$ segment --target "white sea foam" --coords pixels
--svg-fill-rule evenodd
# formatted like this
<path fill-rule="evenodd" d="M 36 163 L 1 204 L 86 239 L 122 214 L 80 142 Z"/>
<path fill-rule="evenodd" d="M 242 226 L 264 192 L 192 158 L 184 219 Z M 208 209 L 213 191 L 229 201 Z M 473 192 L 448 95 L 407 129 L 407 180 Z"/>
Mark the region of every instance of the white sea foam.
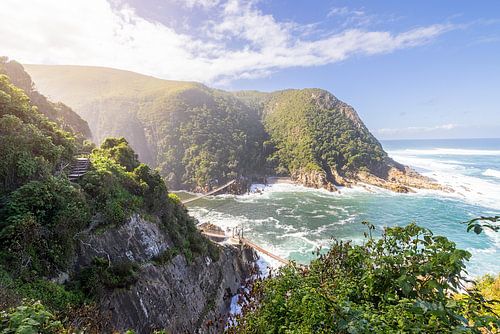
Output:
<path fill-rule="evenodd" d="M 236 197 L 235 200 L 242 203 L 254 203 L 263 200 L 279 200 L 281 194 L 286 194 L 309 193 L 314 192 L 316 197 L 323 198 L 341 197 L 346 198 L 354 196 L 361 193 L 369 193 L 382 192 L 387 191 L 384 189 L 362 185 L 357 185 L 350 187 L 338 187 L 338 192 L 332 192 L 325 189 L 315 189 L 303 186 L 304 185 L 289 183 L 276 183 L 267 185 L 260 184 L 252 185 L 251 189 L 249 194 L 241 195 Z M 315 199 L 306 199 L 302 198 L 300 204 L 302 205 L 311 203 Z"/>
<path fill-rule="evenodd" d="M 467 156 L 500 156 L 500 150 L 491 150 L 469 149 L 442 148 L 434 148 L 430 149 L 407 149 L 387 151 L 390 155 L 394 154 L 417 155 L 444 155 Z"/>
<path fill-rule="evenodd" d="M 493 241 L 495 245 L 497 250 L 499 250 L 500 248 L 500 233 L 490 230 L 492 229 L 486 228 L 483 230 L 485 234 L 486 235 Z"/>
<path fill-rule="evenodd" d="M 500 186 L 496 183 L 490 181 L 476 176 L 470 175 L 474 168 L 454 163 L 450 163 L 436 158 L 423 157 L 410 154 L 391 154 L 392 158 L 401 163 L 420 169 L 422 174 L 436 180 L 439 183 L 453 189 L 453 192 L 446 192 L 439 194 L 443 196 L 458 198 L 469 203 L 496 209 L 500 209 Z M 416 194 L 423 194 L 432 195 L 435 191 L 419 190 Z M 485 151 L 489 153 L 494 151 Z M 420 150 L 411 150 L 414 151 L 422 151 Z"/>
<path fill-rule="evenodd" d="M 485 176 L 489 176 L 493 177 L 500 178 L 500 171 L 498 170 L 491 169 L 487 169 L 487 170 L 483 172 L 484 177 Z"/>

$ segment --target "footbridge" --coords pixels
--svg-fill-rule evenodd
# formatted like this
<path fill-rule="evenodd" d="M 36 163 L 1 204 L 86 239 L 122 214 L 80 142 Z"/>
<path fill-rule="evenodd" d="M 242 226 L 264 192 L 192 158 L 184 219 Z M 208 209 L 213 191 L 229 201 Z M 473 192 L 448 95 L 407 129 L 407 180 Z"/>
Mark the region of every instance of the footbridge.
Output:
<path fill-rule="evenodd" d="M 268 251 L 262 247 L 256 244 L 243 236 L 243 230 L 235 228 L 232 232 L 232 235 L 227 235 L 223 232 L 208 231 L 200 228 L 200 232 L 204 235 L 208 237 L 219 239 L 227 241 L 232 244 L 241 245 L 245 245 L 252 248 L 258 252 L 264 254 L 277 261 L 285 265 L 289 265 L 290 261 L 272 253 Z"/>
<path fill-rule="evenodd" d="M 275 260 L 285 265 L 289 265 L 290 261 L 272 253 L 248 239 L 243 236 L 243 230 L 240 228 L 234 228 L 231 235 L 227 235 L 223 231 L 219 231 L 207 230 L 199 226 L 198 228 L 202 234 L 210 238 L 217 240 L 226 241 L 232 244 L 241 245 L 245 245 L 252 248 L 256 251 L 266 255 Z M 182 201 L 182 204 L 187 204 L 200 199 L 214 194 L 228 187 L 237 181 L 233 180 L 207 193 L 194 197 Z"/>
<path fill-rule="evenodd" d="M 233 180 L 207 193 L 191 198 L 182 201 L 182 204 L 187 204 L 199 199 L 212 195 L 230 186 L 231 185 L 237 181 L 235 180 Z"/>

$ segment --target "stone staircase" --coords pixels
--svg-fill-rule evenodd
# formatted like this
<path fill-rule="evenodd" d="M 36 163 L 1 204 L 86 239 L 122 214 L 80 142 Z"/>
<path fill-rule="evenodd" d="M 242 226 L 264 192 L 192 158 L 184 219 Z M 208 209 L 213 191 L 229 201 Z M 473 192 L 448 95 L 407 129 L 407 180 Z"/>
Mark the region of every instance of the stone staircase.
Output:
<path fill-rule="evenodd" d="M 76 162 L 71 171 L 68 177 L 70 181 L 74 182 L 77 180 L 87 172 L 90 166 L 90 160 L 87 158 L 77 158 Z"/>

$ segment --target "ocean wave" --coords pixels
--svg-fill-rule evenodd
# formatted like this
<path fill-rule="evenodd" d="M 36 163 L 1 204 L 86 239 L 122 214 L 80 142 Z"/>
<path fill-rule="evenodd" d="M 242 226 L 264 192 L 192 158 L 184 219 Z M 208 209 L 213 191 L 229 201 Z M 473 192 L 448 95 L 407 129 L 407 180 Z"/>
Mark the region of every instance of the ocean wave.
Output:
<path fill-rule="evenodd" d="M 498 184 L 476 176 L 468 175 L 472 172 L 479 172 L 473 167 L 460 165 L 458 164 L 448 163 L 438 159 L 393 154 L 390 156 L 399 162 L 417 169 L 423 169 L 422 174 L 435 180 L 442 185 L 452 188 L 454 192 L 445 192 L 437 191 L 442 196 L 458 199 L 473 204 L 495 209 L 500 209 L 500 188 Z M 435 195 L 436 191 L 422 190 L 416 190 L 416 195 Z"/>
<path fill-rule="evenodd" d="M 434 148 L 430 149 L 412 149 L 392 150 L 387 152 L 391 155 L 392 154 L 417 155 L 444 155 L 467 156 L 500 156 L 500 150 L 492 150 L 470 149 L 443 148 Z"/>
<path fill-rule="evenodd" d="M 463 171 L 471 167 L 466 167 L 459 163 L 452 163 L 444 161 L 438 159 L 434 159 L 409 155 L 394 154 L 390 154 L 391 158 L 403 164 L 407 165 L 428 171 Z"/>
<path fill-rule="evenodd" d="M 487 169 L 483 174 L 485 176 L 489 176 L 493 177 L 500 178 L 500 171 L 498 170 L 491 169 Z"/>

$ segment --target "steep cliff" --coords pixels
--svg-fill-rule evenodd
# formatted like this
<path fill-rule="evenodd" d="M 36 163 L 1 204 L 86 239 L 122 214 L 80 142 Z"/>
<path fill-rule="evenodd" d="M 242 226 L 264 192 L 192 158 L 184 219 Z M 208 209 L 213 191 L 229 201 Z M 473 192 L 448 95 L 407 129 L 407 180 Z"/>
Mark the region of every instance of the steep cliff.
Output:
<path fill-rule="evenodd" d="M 98 292 L 100 309 L 104 317 L 109 317 L 109 330 L 124 331 L 131 328 L 138 333 L 149 333 L 155 329 L 163 329 L 171 333 L 209 333 L 222 331 L 228 314 L 231 298 L 250 276 L 254 269 L 254 252 L 249 249 L 242 249 L 232 246 L 220 246 L 220 257 L 214 260 L 208 256 L 198 257 L 189 262 L 181 255 L 171 251 L 176 247 L 169 236 L 159 228 L 158 224 L 145 219 L 138 215 L 134 215 L 122 226 L 101 231 L 91 230 L 79 236 L 80 243 L 73 269 L 76 276 L 94 264 L 95 258 L 101 258 L 113 264 L 135 264 L 135 274 L 132 282 L 125 288 L 104 288 Z M 170 254 L 167 259 L 164 254 Z"/>
<path fill-rule="evenodd" d="M 379 142 L 370 132 L 363 123 L 354 109 L 328 92 L 320 89 L 305 89 L 301 90 L 287 90 L 274 93 L 263 104 L 264 125 L 276 149 L 270 157 L 277 163 L 277 170 L 290 174 L 294 180 L 304 185 L 334 190 L 336 186 L 347 186 L 359 182 L 364 182 L 399 192 L 409 192 L 411 187 L 436 189 L 441 187 L 427 178 L 389 158 Z"/>

